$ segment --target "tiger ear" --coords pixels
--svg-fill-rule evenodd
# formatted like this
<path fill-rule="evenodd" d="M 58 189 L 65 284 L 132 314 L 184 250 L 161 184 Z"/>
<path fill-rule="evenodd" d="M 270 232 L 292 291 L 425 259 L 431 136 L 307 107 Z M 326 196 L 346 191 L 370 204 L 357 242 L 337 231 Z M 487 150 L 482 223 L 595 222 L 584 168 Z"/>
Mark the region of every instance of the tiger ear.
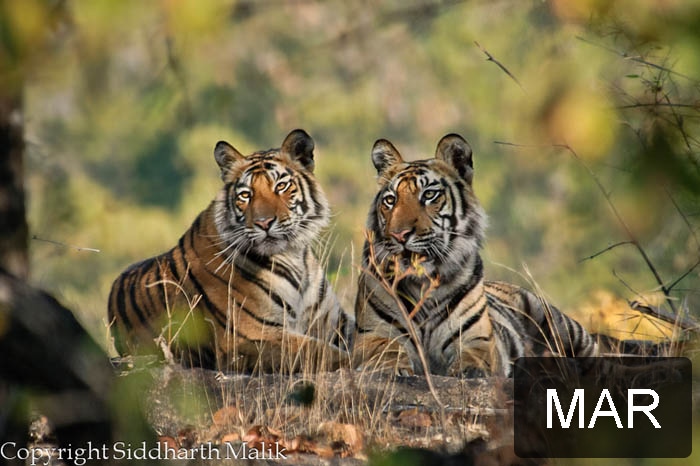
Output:
<path fill-rule="evenodd" d="M 214 150 L 214 156 L 217 163 L 220 168 L 222 177 L 226 174 L 234 164 L 243 161 L 245 157 L 232 146 L 224 141 L 218 141 Z"/>
<path fill-rule="evenodd" d="M 435 156 L 437 159 L 445 161 L 457 170 L 458 174 L 470 184 L 472 183 L 473 175 L 472 149 L 464 138 L 457 134 L 452 133 L 445 136 L 438 143 Z"/>
<path fill-rule="evenodd" d="M 294 160 L 298 161 L 308 171 L 313 172 L 315 164 L 313 151 L 315 146 L 313 139 L 302 129 L 296 129 L 289 133 L 283 142 L 280 150 L 288 155 Z"/>
<path fill-rule="evenodd" d="M 377 172 L 380 177 L 391 167 L 395 165 L 404 162 L 399 152 L 392 144 L 392 143 L 385 139 L 379 139 L 374 143 L 371 154 L 372 160 Z"/>

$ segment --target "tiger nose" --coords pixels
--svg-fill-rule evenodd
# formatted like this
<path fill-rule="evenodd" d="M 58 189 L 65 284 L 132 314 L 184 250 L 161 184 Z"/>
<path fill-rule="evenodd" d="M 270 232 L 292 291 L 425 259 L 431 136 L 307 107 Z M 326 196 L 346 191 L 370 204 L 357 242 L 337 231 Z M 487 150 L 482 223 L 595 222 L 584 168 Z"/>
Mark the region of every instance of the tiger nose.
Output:
<path fill-rule="evenodd" d="M 400 243 L 402 244 L 406 242 L 408 238 L 408 235 L 414 230 L 412 229 L 403 229 L 405 230 L 397 231 L 390 231 L 389 234 Z"/>
<path fill-rule="evenodd" d="M 270 227 L 272 223 L 275 219 L 277 217 L 259 217 L 254 220 L 254 224 L 266 231 L 269 230 Z"/>

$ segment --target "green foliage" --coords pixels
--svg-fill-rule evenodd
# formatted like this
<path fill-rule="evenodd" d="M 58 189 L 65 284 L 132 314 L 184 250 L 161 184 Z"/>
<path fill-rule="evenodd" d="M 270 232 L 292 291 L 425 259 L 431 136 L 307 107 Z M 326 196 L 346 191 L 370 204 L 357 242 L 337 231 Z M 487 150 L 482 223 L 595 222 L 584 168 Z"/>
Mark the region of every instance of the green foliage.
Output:
<path fill-rule="evenodd" d="M 366 213 L 376 187 L 369 152 L 375 138 L 389 138 L 408 158 L 431 157 L 438 139 L 448 132 L 459 132 L 469 140 L 475 151 L 475 189 L 491 219 L 485 253 L 488 277 L 526 282 L 523 265 L 555 303 L 565 309 L 586 300 L 594 290 L 607 289 L 628 297 L 657 290 L 659 285 L 635 248 L 625 244 L 584 262 L 581 260 L 630 237 L 605 198 L 607 194 L 667 285 L 686 273 L 700 258 L 698 237 L 700 169 L 699 143 L 700 9 L 697 2 L 589 1 L 378 2 L 371 8 L 360 2 L 68 2 L 67 19 L 58 20 L 43 12 L 48 2 L 4 2 L 0 33 L 4 63 L 28 65 L 26 85 L 27 172 L 31 230 L 40 237 L 102 251 L 97 253 L 36 241 L 32 242 L 33 279 L 67 299 L 102 342 L 110 282 L 127 265 L 170 248 L 220 188 L 212 151 L 217 140 L 226 139 L 243 153 L 278 146 L 289 130 L 301 126 L 316 139 L 317 174 L 331 201 L 335 220 L 326 251 L 331 274 L 350 304 L 354 263 L 361 246 Z M 699 269 L 694 269 L 670 292 L 679 308 L 683 303 L 697 315 L 700 285 Z M 52 24 L 42 48 L 36 45 L 36 24 Z"/>

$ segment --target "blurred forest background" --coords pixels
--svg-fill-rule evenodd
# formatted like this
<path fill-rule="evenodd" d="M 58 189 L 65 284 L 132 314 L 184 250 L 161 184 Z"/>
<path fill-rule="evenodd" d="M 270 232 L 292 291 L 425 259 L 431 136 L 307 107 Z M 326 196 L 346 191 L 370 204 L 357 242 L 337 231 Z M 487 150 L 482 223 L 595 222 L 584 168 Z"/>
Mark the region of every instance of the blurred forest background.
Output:
<path fill-rule="evenodd" d="M 25 162 L 32 282 L 56 294 L 107 347 L 106 301 L 112 281 L 129 264 L 171 248 L 221 186 L 213 156 L 214 143 L 223 138 L 245 153 L 277 146 L 293 128 L 304 128 L 316 140 L 317 174 L 332 203 L 334 216 L 326 248 L 330 273 L 347 306 L 351 306 L 366 213 L 376 188 L 369 152 L 376 138 L 389 138 L 407 158 L 432 157 L 437 141 L 448 132 L 459 132 L 471 143 L 475 154 L 475 189 L 491 220 L 484 252 L 487 276 L 537 287 L 557 305 L 589 324 L 600 314 L 613 329 L 637 327 L 622 317 L 626 299 L 647 300 L 670 310 L 700 313 L 700 1 L 676 0 L 414 0 L 108 1 L 0 0 L 0 68 L 23 72 L 26 155 Z M 651 325 L 640 329 L 641 335 L 655 330 Z"/>

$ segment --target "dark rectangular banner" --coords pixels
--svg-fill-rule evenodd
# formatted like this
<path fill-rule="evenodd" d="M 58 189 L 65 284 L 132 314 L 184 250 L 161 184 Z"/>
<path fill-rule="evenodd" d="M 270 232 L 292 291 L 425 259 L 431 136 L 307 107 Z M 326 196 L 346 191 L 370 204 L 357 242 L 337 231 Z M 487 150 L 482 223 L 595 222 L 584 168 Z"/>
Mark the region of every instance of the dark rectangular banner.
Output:
<path fill-rule="evenodd" d="M 521 358 L 516 361 L 514 373 L 514 419 L 515 453 L 522 458 L 683 458 L 690 455 L 692 448 L 692 435 L 691 362 L 686 358 L 615 357 L 587 358 L 572 358 L 545 357 L 541 358 Z"/>

